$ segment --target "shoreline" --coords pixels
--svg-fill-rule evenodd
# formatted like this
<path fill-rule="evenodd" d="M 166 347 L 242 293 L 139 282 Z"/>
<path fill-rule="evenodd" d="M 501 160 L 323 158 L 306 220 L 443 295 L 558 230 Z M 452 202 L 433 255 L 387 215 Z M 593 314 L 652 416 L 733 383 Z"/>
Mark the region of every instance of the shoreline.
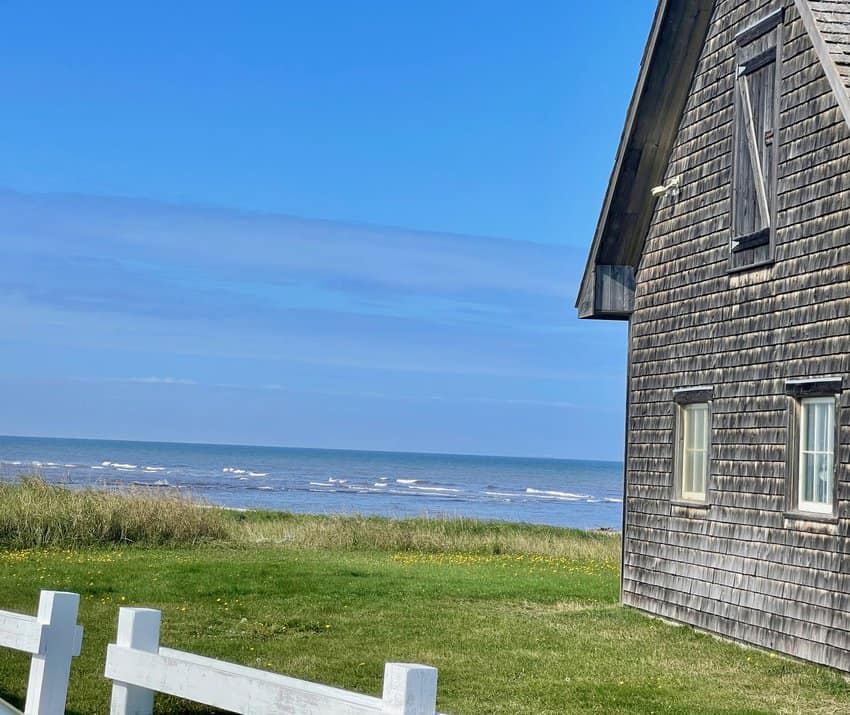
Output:
<path fill-rule="evenodd" d="M 232 447 L 159 443 L 76 441 L 0 438 L 0 478 L 14 479 L 22 473 L 35 471 L 49 481 L 79 486 L 136 484 L 145 489 L 175 488 L 218 505 L 236 508 L 282 509 L 305 513 L 354 513 L 406 517 L 435 513 L 463 517 L 581 528 L 620 527 L 622 507 L 622 466 L 617 463 L 580 460 L 333 450 Z"/>

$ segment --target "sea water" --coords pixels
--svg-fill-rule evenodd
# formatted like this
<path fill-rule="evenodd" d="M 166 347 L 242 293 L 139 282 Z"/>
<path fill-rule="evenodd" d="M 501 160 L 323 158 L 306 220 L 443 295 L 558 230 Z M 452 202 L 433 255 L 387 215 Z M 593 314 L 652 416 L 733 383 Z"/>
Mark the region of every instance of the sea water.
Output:
<path fill-rule="evenodd" d="M 30 474 L 74 487 L 120 488 L 130 486 L 153 490 L 175 490 L 212 504 L 235 508 L 256 508 L 308 513 L 364 514 L 394 516 L 447 515 L 585 528 L 620 528 L 622 508 L 622 463 L 555 459 L 195 444 L 15 437 L 0 437 L 0 479 L 8 481 Z"/>

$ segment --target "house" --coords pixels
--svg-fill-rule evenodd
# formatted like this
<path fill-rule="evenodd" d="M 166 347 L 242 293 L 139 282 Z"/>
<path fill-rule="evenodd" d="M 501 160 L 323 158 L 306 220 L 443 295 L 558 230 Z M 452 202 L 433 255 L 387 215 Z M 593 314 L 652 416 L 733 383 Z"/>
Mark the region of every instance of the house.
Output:
<path fill-rule="evenodd" d="M 660 0 L 577 300 L 580 317 L 629 321 L 629 334 L 622 602 L 647 612 L 743 642 L 850 672 L 850 0 Z"/>

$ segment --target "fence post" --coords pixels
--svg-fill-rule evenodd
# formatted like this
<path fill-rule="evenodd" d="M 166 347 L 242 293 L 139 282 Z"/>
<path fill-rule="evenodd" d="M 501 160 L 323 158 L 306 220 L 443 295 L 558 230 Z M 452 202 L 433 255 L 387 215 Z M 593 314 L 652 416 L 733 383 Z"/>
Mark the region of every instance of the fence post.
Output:
<path fill-rule="evenodd" d="M 127 608 L 121 607 L 119 611 L 118 627 L 116 644 L 119 646 L 156 653 L 159 649 L 160 626 L 161 614 L 160 610 L 139 608 Z M 152 715 L 154 692 L 140 687 L 124 684 L 116 681 L 113 685 L 111 700 L 111 715 Z"/>
<path fill-rule="evenodd" d="M 385 668 L 383 690 L 383 715 L 436 715 L 437 670 L 431 667 L 418 665 L 397 663 L 386 663 Z"/>
<path fill-rule="evenodd" d="M 37 622 L 43 626 L 39 651 L 32 659 L 26 696 L 25 715 L 64 715 L 65 709 L 72 657 L 79 656 L 82 640 L 82 628 L 76 624 L 79 604 L 79 594 L 43 590 L 40 595 Z"/>

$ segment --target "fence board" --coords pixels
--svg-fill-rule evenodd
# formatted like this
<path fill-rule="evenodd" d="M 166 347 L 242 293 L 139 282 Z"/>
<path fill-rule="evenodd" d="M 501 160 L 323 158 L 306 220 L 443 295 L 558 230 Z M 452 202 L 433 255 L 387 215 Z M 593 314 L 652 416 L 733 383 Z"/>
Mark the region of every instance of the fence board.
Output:
<path fill-rule="evenodd" d="M 383 697 L 378 698 L 159 646 L 160 612 L 149 609 L 122 608 L 119 614 L 118 643 L 108 645 L 105 676 L 114 681 L 111 715 L 151 715 L 155 691 L 236 713 L 258 715 L 273 712 L 287 715 L 435 715 L 437 671 L 430 667 L 408 664 L 386 664 Z"/>

